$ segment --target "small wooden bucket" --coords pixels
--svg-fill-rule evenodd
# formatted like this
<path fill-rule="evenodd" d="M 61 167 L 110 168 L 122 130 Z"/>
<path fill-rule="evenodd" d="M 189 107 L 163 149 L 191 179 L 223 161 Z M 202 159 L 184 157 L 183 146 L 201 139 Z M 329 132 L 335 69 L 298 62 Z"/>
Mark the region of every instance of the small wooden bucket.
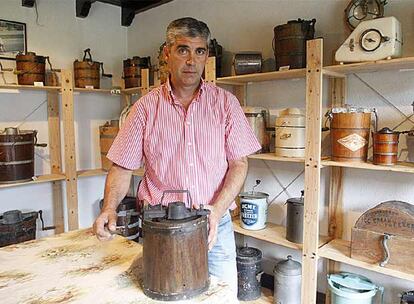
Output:
<path fill-rule="evenodd" d="M 125 88 L 140 87 L 141 85 L 141 69 L 149 69 L 151 68 L 150 57 L 141 57 L 135 56 L 131 59 L 127 59 L 123 61 L 123 68 L 124 74 L 123 79 L 124 77 Z"/>
<path fill-rule="evenodd" d="M 399 132 L 394 132 L 388 128 L 384 128 L 377 132 L 372 132 L 373 144 L 373 163 L 377 165 L 394 165 L 397 163 L 398 157 Z"/>
<path fill-rule="evenodd" d="M 112 163 L 106 156 L 114 140 L 118 133 L 119 129 L 119 121 L 117 120 L 110 120 L 112 121 L 108 122 L 104 125 L 99 127 L 100 135 L 100 142 L 101 158 L 102 168 L 107 171 L 111 168 L 112 164 Z"/>
<path fill-rule="evenodd" d="M 16 70 L 18 82 L 19 85 L 34 85 L 34 82 L 41 82 L 45 83 L 45 57 L 41 56 L 37 56 L 34 52 L 29 52 L 25 55 L 21 54 L 16 55 Z"/>

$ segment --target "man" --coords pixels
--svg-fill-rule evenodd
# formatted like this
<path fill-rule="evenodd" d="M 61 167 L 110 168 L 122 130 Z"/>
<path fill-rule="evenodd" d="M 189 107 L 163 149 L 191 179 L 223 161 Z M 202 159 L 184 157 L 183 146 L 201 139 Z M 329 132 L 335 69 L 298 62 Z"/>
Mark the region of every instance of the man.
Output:
<path fill-rule="evenodd" d="M 146 170 L 138 190 L 138 200 L 153 204 L 159 204 L 163 191 L 188 189 L 196 205 L 202 204 L 210 210 L 208 243 L 209 247 L 208 260 L 210 273 L 229 283 L 230 287 L 237 293 L 237 278 L 235 242 L 231 219 L 228 209 L 235 207 L 234 200 L 243 185 L 247 172 L 247 155 L 259 150 L 260 146 L 236 98 L 228 92 L 211 84 L 205 83 L 201 78 L 208 56 L 210 32 L 206 24 L 193 18 L 183 18 L 171 22 L 167 29 L 165 54 L 170 74 L 168 81 L 141 98 L 135 103 L 123 127 L 116 138 L 107 156 L 114 164 L 110 170 L 106 181 L 104 204 L 101 213 L 94 223 L 94 231 L 100 240 L 110 239 L 111 234 L 105 227 L 114 232 L 116 224 L 116 208 L 127 193 L 133 169 L 139 168 L 144 160 Z M 165 197 L 167 202 L 183 200 L 183 196 L 171 194 Z"/>

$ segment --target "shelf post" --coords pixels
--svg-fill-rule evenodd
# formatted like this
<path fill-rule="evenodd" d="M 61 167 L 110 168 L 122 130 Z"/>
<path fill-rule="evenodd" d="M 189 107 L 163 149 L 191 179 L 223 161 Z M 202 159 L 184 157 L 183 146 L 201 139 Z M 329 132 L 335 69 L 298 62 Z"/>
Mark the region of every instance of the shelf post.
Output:
<path fill-rule="evenodd" d="M 77 180 L 76 165 L 75 142 L 74 114 L 73 91 L 73 80 L 71 71 L 67 70 L 62 70 L 62 111 L 64 135 L 65 159 L 66 190 L 66 192 L 68 219 L 68 226 L 69 230 L 74 230 L 79 228 L 78 215 L 78 205 Z"/>
<path fill-rule="evenodd" d="M 149 69 L 142 69 L 141 72 L 141 88 L 142 86 L 141 92 L 141 96 L 145 95 L 146 94 L 149 92 L 150 83 L 149 78 Z"/>
<path fill-rule="evenodd" d="M 304 236 L 302 266 L 302 281 L 301 304 L 316 304 L 318 257 L 319 219 L 321 155 L 321 131 L 322 109 L 322 77 L 323 39 L 316 39 L 307 41 L 306 95 L 306 137 L 305 160 L 305 184 L 304 219 Z"/>
<path fill-rule="evenodd" d="M 47 95 L 48 103 L 48 114 L 49 144 L 49 149 L 51 168 L 51 174 L 62 174 L 62 167 L 61 144 L 60 127 L 59 106 L 58 91 L 48 91 Z M 53 210 L 54 225 L 56 234 L 64 233 L 64 220 L 62 183 L 55 181 L 52 184 Z"/>

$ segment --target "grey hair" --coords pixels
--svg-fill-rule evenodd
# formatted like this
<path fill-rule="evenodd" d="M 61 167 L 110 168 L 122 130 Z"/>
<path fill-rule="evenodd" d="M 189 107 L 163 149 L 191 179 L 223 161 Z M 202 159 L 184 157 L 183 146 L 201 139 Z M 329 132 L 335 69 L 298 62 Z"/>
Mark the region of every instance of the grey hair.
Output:
<path fill-rule="evenodd" d="M 210 31 L 206 23 L 190 17 L 186 17 L 178 19 L 173 21 L 168 25 L 166 33 L 166 42 L 168 47 L 170 47 L 174 44 L 175 40 L 178 36 L 195 38 L 198 37 L 205 39 L 207 43 L 207 48 L 210 42 Z"/>

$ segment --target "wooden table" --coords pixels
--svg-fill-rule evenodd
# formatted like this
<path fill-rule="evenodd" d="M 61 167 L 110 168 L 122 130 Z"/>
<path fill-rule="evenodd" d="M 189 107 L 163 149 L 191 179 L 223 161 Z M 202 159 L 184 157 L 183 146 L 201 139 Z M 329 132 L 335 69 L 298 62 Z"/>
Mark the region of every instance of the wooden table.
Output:
<path fill-rule="evenodd" d="M 50 237 L 0 248 L 0 300 L 2 304 L 8 303 L 31 304 L 102 303 L 108 304 L 163 303 L 238 303 L 226 284 L 218 282 L 216 278 L 211 278 L 210 288 L 204 293 L 190 301 L 162 302 L 153 300 L 145 296 L 140 286 L 142 271 L 142 245 L 133 242 L 119 236 L 108 242 L 99 242 L 89 228 Z"/>

